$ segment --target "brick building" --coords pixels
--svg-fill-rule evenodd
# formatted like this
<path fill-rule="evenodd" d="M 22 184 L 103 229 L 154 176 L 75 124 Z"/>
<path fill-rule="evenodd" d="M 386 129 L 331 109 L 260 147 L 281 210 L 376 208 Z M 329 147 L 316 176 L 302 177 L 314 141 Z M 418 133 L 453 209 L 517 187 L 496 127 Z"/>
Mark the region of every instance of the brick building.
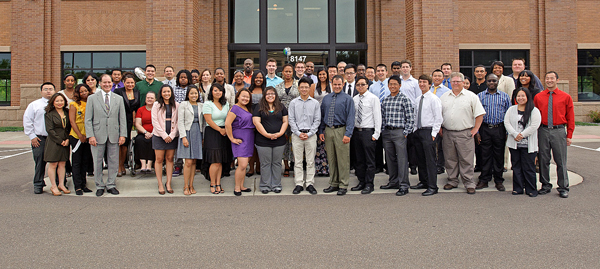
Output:
<path fill-rule="evenodd" d="M 91 71 L 102 73 L 114 68 L 128 70 L 151 63 L 157 66 L 157 76 L 162 76 L 163 66 L 172 65 L 176 70 L 224 67 L 231 72 L 240 67 L 247 56 L 255 60 L 255 67 L 263 70 L 267 58 L 275 57 L 280 67 L 287 59 L 281 51 L 288 46 L 293 52 L 291 60 L 312 60 L 318 68 L 341 60 L 373 66 L 407 58 L 413 62 L 413 75 L 429 73 L 446 61 L 470 77 L 475 64 L 490 65 L 492 60 L 502 60 L 506 65 L 505 74 L 510 73 L 510 60 L 515 57 L 527 58 L 527 68 L 539 76 L 550 70 L 556 70 L 560 76 L 560 87 L 575 99 L 577 120 L 589 120 L 585 115 L 591 109 L 599 110 L 600 88 L 600 21 L 595 16 L 600 10 L 596 0 L 510 0 L 497 1 L 459 0 L 167 0 L 98 0 L 94 1 L 68 0 L 0 0 L 0 89 L 0 126 L 21 126 L 22 114 L 28 103 L 39 97 L 39 83 L 51 81 L 60 86 L 63 74 L 74 72 L 80 79 L 83 73 Z"/>

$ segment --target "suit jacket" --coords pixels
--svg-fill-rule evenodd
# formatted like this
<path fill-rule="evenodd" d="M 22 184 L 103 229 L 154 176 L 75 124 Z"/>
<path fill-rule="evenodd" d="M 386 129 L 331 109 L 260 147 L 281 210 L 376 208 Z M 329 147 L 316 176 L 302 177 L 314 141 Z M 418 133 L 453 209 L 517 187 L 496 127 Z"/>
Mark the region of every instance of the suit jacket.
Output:
<path fill-rule="evenodd" d="M 107 112 L 103 97 L 103 90 L 98 90 L 96 93 L 88 97 L 86 106 L 85 125 L 87 139 L 94 136 L 99 144 L 104 144 L 108 142 L 113 143 L 118 143 L 119 137 L 127 137 L 126 113 L 123 98 L 119 95 L 112 93 L 110 95 L 110 110 Z"/>
<path fill-rule="evenodd" d="M 140 106 L 140 95 L 139 90 L 136 89 L 138 88 L 133 88 L 134 100 L 133 104 L 130 104 L 129 100 L 127 97 L 126 91 L 124 87 L 120 87 L 122 88 L 115 88 L 114 93 L 122 96 L 124 101 L 125 109 L 127 117 L 127 121 L 128 131 L 131 131 L 130 126 L 133 126 L 134 121 L 133 112 L 136 112 L 137 110 Z"/>
<path fill-rule="evenodd" d="M 358 92 L 355 87 L 356 85 L 356 80 L 352 88 L 352 93 L 351 97 L 357 96 Z M 343 88 L 343 92 L 347 93 L 347 90 L 348 82 L 345 82 Z"/>
<path fill-rule="evenodd" d="M 67 117 L 66 123 L 66 127 L 63 127 L 61 118 L 57 111 L 53 110 L 45 114 L 45 124 L 46 130 L 48 134 L 47 139 L 57 144 L 61 144 L 65 140 L 69 138 L 71 127 L 70 122 L 68 118 L 69 110 L 65 108 L 64 112 Z"/>
<path fill-rule="evenodd" d="M 188 101 L 184 101 L 179 104 L 177 109 L 178 113 L 178 118 L 177 120 L 179 135 L 180 138 L 186 137 L 186 131 L 190 130 L 194 119 L 194 114 L 193 107 Z M 203 124 L 204 118 L 202 115 L 203 104 L 198 102 L 197 103 L 199 118 L 199 123 L 201 128 L 202 133 L 205 129 L 201 127 L 207 125 Z"/>

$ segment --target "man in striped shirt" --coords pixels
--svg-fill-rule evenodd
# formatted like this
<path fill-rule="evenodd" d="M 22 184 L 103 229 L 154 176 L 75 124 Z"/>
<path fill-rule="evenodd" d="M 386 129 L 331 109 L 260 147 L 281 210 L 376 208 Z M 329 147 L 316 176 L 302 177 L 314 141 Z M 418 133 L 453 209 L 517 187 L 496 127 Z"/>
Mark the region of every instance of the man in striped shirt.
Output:
<path fill-rule="evenodd" d="M 475 138 L 479 143 L 482 149 L 486 154 L 482 154 L 482 171 L 476 189 L 488 188 L 488 183 L 493 177 L 498 191 L 504 191 L 503 180 L 503 170 L 506 136 L 506 131 L 503 123 L 505 114 L 510 106 L 510 98 L 507 93 L 498 90 L 498 77 L 494 74 L 489 74 L 486 81 L 488 89 L 478 94 L 478 96 L 486 112 L 483 118 L 483 122 L 479 131 Z"/>

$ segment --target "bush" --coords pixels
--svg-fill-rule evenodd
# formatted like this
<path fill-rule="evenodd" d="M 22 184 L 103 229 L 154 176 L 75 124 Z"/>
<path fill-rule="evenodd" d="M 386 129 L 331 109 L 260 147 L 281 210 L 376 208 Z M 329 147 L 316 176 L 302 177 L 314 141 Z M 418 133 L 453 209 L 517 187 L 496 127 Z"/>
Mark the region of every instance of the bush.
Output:
<path fill-rule="evenodd" d="M 599 111 L 595 111 L 591 110 L 588 115 L 592 120 L 595 123 L 600 123 L 600 113 Z"/>

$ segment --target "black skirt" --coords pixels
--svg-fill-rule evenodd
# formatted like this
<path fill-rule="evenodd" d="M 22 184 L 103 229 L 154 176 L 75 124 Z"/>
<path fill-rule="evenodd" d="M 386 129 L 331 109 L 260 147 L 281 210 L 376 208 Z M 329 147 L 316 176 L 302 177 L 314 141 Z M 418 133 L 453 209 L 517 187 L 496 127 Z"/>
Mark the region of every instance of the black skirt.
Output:
<path fill-rule="evenodd" d="M 203 149 L 205 149 L 204 160 L 208 163 L 229 163 L 233 160 L 233 156 L 231 147 L 231 143 L 227 136 L 222 135 L 211 127 L 207 126 L 205 129 L 204 140 L 204 145 Z"/>
<path fill-rule="evenodd" d="M 135 153 L 135 157 L 138 159 L 149 160 L 154 161 L 155 157 L 155 153 L 152 146 L 152 138 L 148 139 L 146 139 L 144 134 L 138 134 L 135 139 L 135 145 L 134 149 Z"/>
<path fill-rule="evenodd" d="M 178 137 L 176 137 L 170 143 L 166 143 L 161 137 L 154 135 L 153 134 L 152 141 L 152 145 L 153 149 L 158 150 L 173 150 L 177 149 L 178 143 Z"/>

